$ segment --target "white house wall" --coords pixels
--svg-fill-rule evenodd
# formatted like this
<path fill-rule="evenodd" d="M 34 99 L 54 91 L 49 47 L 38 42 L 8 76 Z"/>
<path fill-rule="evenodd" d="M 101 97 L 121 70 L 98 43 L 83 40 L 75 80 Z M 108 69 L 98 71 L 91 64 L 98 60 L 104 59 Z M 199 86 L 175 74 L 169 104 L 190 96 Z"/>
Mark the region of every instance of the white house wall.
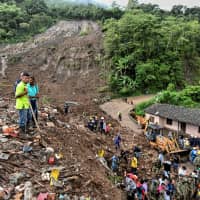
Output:
<path fill-rule="evenodd" d="M 153 117 L 154 119 L 154 123 L 156 123 L 163 127 L 171 130 L 178 131 L 178 123 L 177 121 L 173 121 L 171 126 L 170 124 L 169 126 L 166 122 L 166 119 L 164 118 L 162 118 L 158 116 L 153 115 L 146 113 L 145 115 L 146 119 L 150 119 L 150 117 Z M 199 127 L 197 126 L 192 125 L 190 124 L 186 124 L 186 133 L 192 136 L 195 136 L 200 137 L 200 133 L 198 133 L 198 131 Z M 180 123 L 179 125 L 179 132 L 180 130 Z"/>
<path fill-rule="evenodd" d="M 186 133 L 191 135 L 194 136 L 200 137 L 200 133 L 198 133 L 198 127 L 190 124 L 187 124 L 186 127 Z"/>

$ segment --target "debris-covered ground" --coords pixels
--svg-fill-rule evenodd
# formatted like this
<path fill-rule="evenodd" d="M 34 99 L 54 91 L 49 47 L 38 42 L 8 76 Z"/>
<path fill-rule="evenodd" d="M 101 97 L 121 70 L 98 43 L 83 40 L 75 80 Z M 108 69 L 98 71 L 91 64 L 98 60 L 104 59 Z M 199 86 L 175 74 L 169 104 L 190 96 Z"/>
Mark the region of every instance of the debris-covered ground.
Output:
<path fill-rule="evenodd" d="M 108 161 L 116 153 L 113 143 L 113 137 L 120 128 L 122 135 L 124 149 L 130 149 L 132 145 L 136 144 L 144 149 L 143 156 L 139 165 L 139 176 L 149 176 L 151 168 L 151 161 L 154 155 L 154 151 L 149 149 L 148 144 L 144 140 L 142 135 L 136 135 L 130 143 L 133 132 L 120 126 L 117 121 L 115 121 L 104 113 L 95 105 L 74 107 L 66 117 L 62 109 L 51 105 L 46 105 L 40 106 L 40 111 L 39 124 L 41 131 L 34 129 L 30 130 L 30 134 L 27 136 L 19 134 L 16 129 L 17 125 L 18 114 L 14 107 L 14 101 L 11 102 L 9 98 L 5 99 L 2 98 L 0 102 L 0 121 L 2 128 L 0 134 L 0 191 L 1 199 L 34 199 L 35 198 L 42 200 L 47 194 L 49 199 L 66 199 L 68 198 L 74 199 L 81 198 L 86 200 L 88 196 L 92 199 L 118 199 L 120 200 L 124 198 L 124 194 L 112 181 L 113 174 L 110 169 L 105 167 L 99 160 L 97 154 L 100 149 L 104 149 L 106 153 L 105 156 Z M 84 125 L 90 115 L 96 115 L 103 116 L 111 123 L 113 128 L 110 135 L 103 135 L 89 131 Z M 33 195 L 30 198 L 26 195 Z"/>

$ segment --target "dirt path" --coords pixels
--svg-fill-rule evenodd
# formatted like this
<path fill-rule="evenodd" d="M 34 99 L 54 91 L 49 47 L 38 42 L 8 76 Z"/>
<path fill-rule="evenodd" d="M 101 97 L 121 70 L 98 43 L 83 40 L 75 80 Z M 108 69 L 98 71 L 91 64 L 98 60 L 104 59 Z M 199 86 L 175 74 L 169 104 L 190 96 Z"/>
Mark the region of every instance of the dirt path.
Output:
<path fill-rule="evenodd" d="M 125 127 L 129 128 L 135 132 L 136 133 L 141 133 L 141 130 L 137 124 L 135 123 L 130 119 L 128 114 L 131 109 L 136 105 L 140 103 L 148 100 L 152 98 L 155 95 L 143 95 L 141 96 L 128 98 L 128 102 L 133 102 L 133 105 L 126 103 L 121 99 L 115 99 L 100 106 L 100 108 L 110 115 L 115 119 L 117 119 L 117 113 L 120 112 L 122 113 L 122 121 L 120 122 L 123 127 Z"/>

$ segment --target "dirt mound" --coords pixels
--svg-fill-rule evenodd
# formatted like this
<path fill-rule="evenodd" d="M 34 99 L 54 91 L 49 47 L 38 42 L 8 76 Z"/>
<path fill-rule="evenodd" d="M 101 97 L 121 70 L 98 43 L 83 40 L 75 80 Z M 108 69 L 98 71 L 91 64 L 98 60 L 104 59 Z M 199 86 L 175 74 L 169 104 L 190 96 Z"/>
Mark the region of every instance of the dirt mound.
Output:
<path fill-rule="evenodd" d="M 20 72 L 25 70 L 33 73 L 36 77 L 40 86 L 40 88 L 44 96 L 48 96 L 48 100 L 56 100 L 56 102 L 63 102 L 63 100 L 74 100 L 84 102 L 86 102 L 97 96 L 97 88 L 101 85 L 102 81 L 99 77 L 100 71 L 100 65 L 102 49 L 102 33 L 99 27 L 95 22 L 87 21 L 63 21 L 46 31 L 48 32 L 39 35 L 27 42 L 14 45 L 8 45 L 0 49 L 0 55 L 1 59 L 0 66 L 1 68 L 0 81 L 5 83 L 6 86 L 10 85 L 10 88 L 5 90 L 12 90 L 11 84 L 18 78 Z"/>

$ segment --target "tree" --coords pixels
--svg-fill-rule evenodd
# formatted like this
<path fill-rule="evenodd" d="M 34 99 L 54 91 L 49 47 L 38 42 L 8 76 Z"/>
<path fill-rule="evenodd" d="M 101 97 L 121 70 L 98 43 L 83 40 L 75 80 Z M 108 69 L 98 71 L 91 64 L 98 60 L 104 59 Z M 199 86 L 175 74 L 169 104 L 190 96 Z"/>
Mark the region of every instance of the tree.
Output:
<path fill-rule="evenodd" d="M 138 0 L 129 0 L 127 5 L 127 9 L 132 9 L 137 8 L 138 4 Z"/>

